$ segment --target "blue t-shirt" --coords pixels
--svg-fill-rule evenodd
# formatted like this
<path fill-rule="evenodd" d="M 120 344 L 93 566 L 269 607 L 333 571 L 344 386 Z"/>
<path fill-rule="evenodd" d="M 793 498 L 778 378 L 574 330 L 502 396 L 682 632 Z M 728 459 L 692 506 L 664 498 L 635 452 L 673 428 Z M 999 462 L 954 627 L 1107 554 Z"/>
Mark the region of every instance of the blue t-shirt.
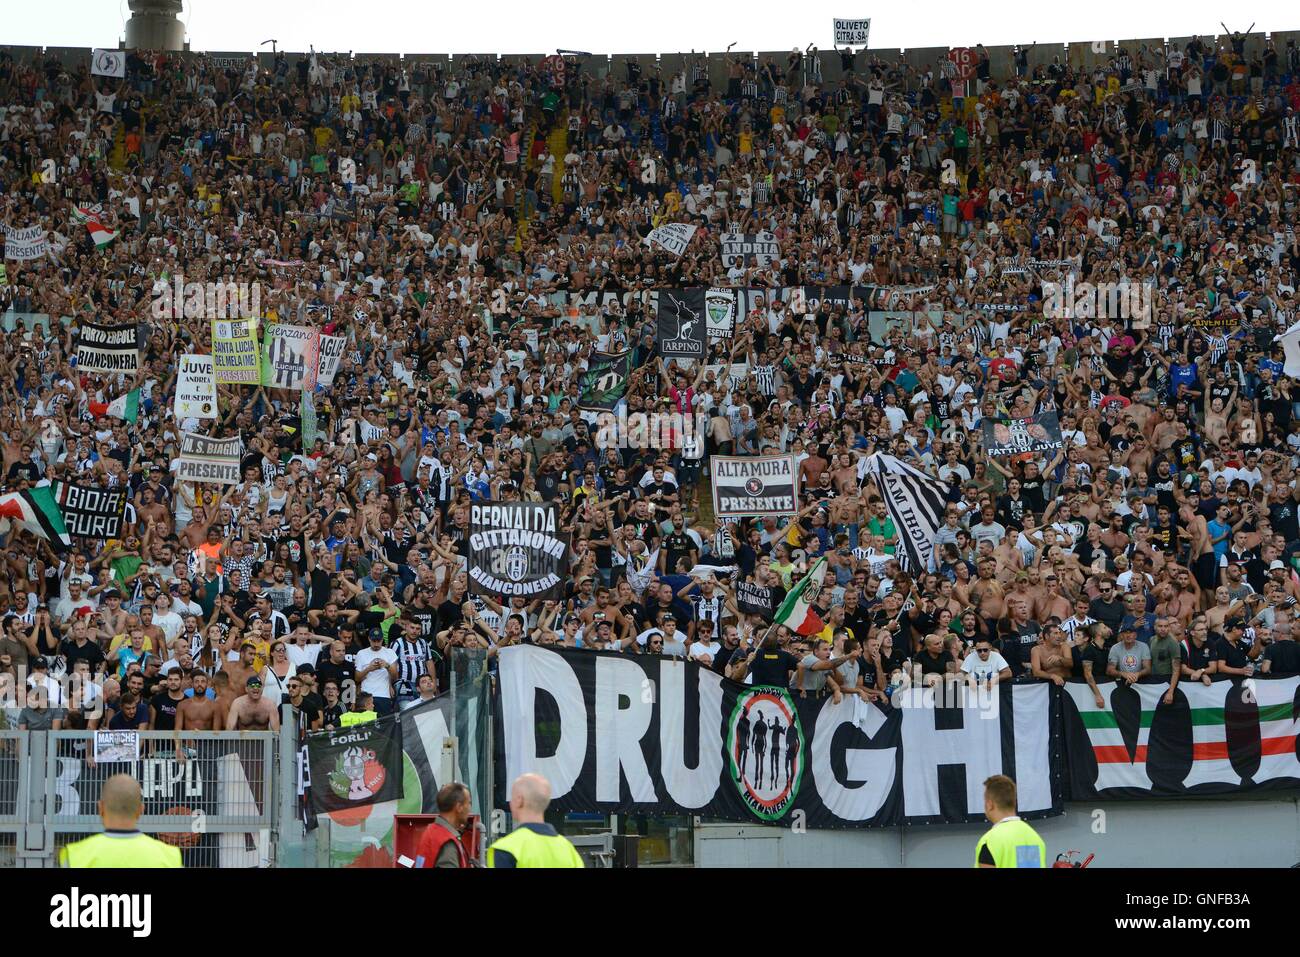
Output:
<path fill-rule="evenodd" d="M 1171 365 L 1169 369 L 1170 377 L 1170 396 L 1177 396 L 1180 384 L 1190 387 L 1196 386 L 1197 378 L 1197 367 L 1195 363 Z"/>
<path fill-rule="evenodd" d="M 1207 522 L 1207 527 L 1211 538 L 1213 539 L 1230 532 L 1231 526 L 1223 523 L 1219 523 L 1216 518 Z M 1225 554 L 1229 546 L 1229 540 L 1226 536 L 1222 541 L 1215 543 L 1213 547 L 1216 558 L 1221 557 Z"/>

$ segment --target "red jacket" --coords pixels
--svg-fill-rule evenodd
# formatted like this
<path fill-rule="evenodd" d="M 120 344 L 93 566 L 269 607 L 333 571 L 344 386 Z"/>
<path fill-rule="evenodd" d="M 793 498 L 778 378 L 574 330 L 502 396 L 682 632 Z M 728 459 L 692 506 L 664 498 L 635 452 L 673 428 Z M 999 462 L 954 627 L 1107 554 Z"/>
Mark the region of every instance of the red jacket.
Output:
<path fill-rule="evenodd" d="M 449 842 L 454 843 L 457 851 L 460 869 L 471 867 L 468 855 L 458 835 L 442 823 L 440 818 L 430 824 L 421 837 L 417 849 L 417 860 L 422 858 L 421 868 L 434 868 L 440 851 Z"/>

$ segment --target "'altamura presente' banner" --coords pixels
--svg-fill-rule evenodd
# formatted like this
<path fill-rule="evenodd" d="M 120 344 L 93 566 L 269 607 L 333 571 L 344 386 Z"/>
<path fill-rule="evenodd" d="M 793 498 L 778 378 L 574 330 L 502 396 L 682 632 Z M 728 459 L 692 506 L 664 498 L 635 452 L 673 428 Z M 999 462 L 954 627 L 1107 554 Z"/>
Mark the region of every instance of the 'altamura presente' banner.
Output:
<path fill-rule="evenodd" d="M 518 595 L 531 599 L 561 599 L 569 561 L 568 533 L 560 531 L 556 508 L 550 503 L 476 503 L 471 506 L 469 577 L 473 593 L 512 597 Z"/>
<path fill-rule="evenodd" d="M 794 455 L 773 455 L 738 457 L 711 455 L 710 470 L 713 481 L 714 513 L 719 517 L 783 516 L 798 513 L 798 475 Z"/>
<path fill-rule="evenodd" d="M 551 782 L 554 809 L 568 812 L 690 814 L 741 822 L 768 821 L 826 828 L 983 821 L 983 782 L 991 775 L 1006 774 L 1017 780 L 1022 817 L 1044 817 L 1063 812 L 1056 736 L 1050 734 L 1061 693 L 1049 684 L 1002 686 L 990 693 L 963 692 L 949 707 L 937 707 L 933 690 L 911 689 L 895 695 L 896 706 L 885 710 L 849 695 L 838 705 L 829 698 L 804 698 L 781 688 L 758 688 L 732 682 L 690 661 L 589 651 L 561 651 L 520 644 L 500 650 L 498 787 L 526 772 L 539 772 Z"/>
<path fill-rule="evenodd" d="M 1300 704 L 1300 678 L 1225 679 L 1209 685 L 1183 680 L 1168 705 L 1163 702 L 1168 684 L 1098 684 L 1104 707 L 1099 707 L 1088 685 L 1067 683 L 1063 714 L 1070 775 L 1070 794 L 1073 799 L 1196 797 L 1265 789 L 1300 788 L 1300 762 L 1297 758 Z"/>

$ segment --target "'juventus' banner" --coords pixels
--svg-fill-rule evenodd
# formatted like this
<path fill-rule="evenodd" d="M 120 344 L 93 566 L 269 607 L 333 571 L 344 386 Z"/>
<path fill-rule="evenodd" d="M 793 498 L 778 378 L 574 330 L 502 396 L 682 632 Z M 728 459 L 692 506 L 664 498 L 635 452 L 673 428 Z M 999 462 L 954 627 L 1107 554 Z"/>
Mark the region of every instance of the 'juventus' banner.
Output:
<path fill-rule="evenodd" d="M 1167 683 L 1138 684 L 1098 683 L 1103 706 L 1099 708 L 1091 689 L 1085 684 L 1067 683 L 1063 714 L 1072 799 L 1080 800 L 1116 798 L 1188 797 L 1300 787 L 1300 763 L 1297 759 L 1299 725 L 1296 704 L 1300 677 L 1268 679 L 1260 676 L 1249 679 L 1230 678 L 1209 685 L 1183 680 L 1166 705 Z"/>
<path fill-rule="evenodd" d="M 69 534 L 75 536 L 84 536 L 105 539 L 115 539 L 120 537 L 127 496 L 126 490 L 83 486 L 60 482 L 56 486 L 55 497 Z"/>
<path fill-rule="evenodd" d="M 708 340 L 705 316 L 706 295 L 704 287 L 679 289 L 662 289 L 658 291 L 657 308 L 656 345 L 663 358 L 681 358 L 700 359 L 706 357 Z"/>
<path fill-rule="evenodd" d="M 674 256 L 679 257 L 683 254 L 698 226 L 681 223 L 669 223 L 657 227 L 650 232 L 644 240 L 644 244 L 660 247 Z"/>
<path fill-rule="evenodd" d="M 581 374 L 579 404 L 581 409 L 595 411 L 612 411 L 626 393 L 632 370 L 632 351 L 627 351 L 615 354 L 594 353 L 589 357 L 587 369 Z"/>
<path fill-rule="evenodd" d="M 469 577 L 472 591 L 477 594 L 549 600 L 562 598 L 568 568 L 569 546 L 567 533 L 559 531 L 557 511 L 552 503 L 477 503 L 471 506 Z"/>
<path fill-rule="evenodd" d="M 214 359 L 213 355 L 186 354 L 181 357 L 177 378 L 174 405 L 174 414 L 179 421 L 188 418 L 217 419 L 217 402 Z"/>
<path fill-rule="evenodd" d="M 900 566 L 916 575 L 931 569 L 935 539 L 943 518 L 949 491 L 948 485 L 923 473 L 893 456 L 876 452 L 865 461 L 867 474 L 874 476 L 881 495 L 898 532 L 902 550 L 899 554 Z"/>
<path fill-rule="evenodd" d="M 788 516 L 798 512 L 798 477 L 794 455 L 778 455 L 731 457 L 714 455 L 710 457 L 710 474 L 712 478 L 715 517 L 735 517 Z"/>
<path fill-rule="evenodd" d="M 988 416 L 982 420 L 984 450 L 988 456 L 1006 456 L 1060 449 L 1064 444 L 1057 413 L 1052 412 L 1024 418 L 995 419 Z"/>
<path fill-rule="evenodd" d="M 780 243 L 772 232 L 763 231 L 756 233 L 727 232 L 720 237 L 721 259 L 724 268 L 730 269 L 734 267 L 746 268 L 754 266 L 765 267 L 770 266 L 780 258 Z"/>
<path fill-rule="evenodd" d="M 269 387 L 302 390 L 308 375 L 308 368 L 317 369 L 318 332 L 312 327 L 278 324 L 266 329 L 265 346 L 262 374 L 262 384 Z"/>
<path fill-rule="evenodd" d="M 977 822 L 983 819 L 983 780 L 1000 773 L 1016 779 L 1022 818 L 1061 814 L 1059 737 L 1050 734 L 1061 693 L 1051 685 L 1003 685 L 990 693 L 955 689 L 951 702 L 936 701 L 933 689 L 900 691 L 887 711 L 849 695 L 841 701 L 797 697 L 784 688 L 748 686 L 727 680 L 693 662 L 616 653 L 562 651 L 517 644 L 499 652 L 499 790 L 524 772 L 541 773 L 551 783 L 554 809 L 573 813 L 694 814 L 737 822 L 761 821 L 826 828 Z"/>
<path fill-rule="evenodd" d="M 82 321 L 79 329 L 76 348 L 77 366 L 79 370 L 91 372 L 135 374 L 139 368 L 139 355 L 142 344 L 138 325 L 112 326 Z"/>
<path fill-rule="evenodd" d="M 240 461 L 242 454 L 242 439 L 238 436 L 226 439 L 216 439 L 192 433 L 185 433 L 182 439 L 177 478 L 181 481 L 227 485 L 239 484 L 240 478 Z"/>

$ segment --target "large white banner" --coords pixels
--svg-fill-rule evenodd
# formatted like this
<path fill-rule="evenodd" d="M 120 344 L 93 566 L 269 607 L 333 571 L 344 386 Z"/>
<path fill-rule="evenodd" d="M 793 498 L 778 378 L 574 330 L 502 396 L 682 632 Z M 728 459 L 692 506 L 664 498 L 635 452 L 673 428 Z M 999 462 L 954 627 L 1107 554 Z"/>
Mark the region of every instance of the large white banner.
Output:
<path fill-rule="evenodd" d="M 302 390 L 308 376 L 308 369 L 316 369 L 318 332 L 314 327 L 277 324 L 266 329 L 265 358 L 263 369 L 263 384 L 267 387 Z"/>
<path fill-rule="evenodd" d="M 124 50 L 94 49 L 92 53 L 92 64 L 91 71 L 93 75 L 124 78 L 126 70 L 126 56 Z"/>
<path fill-rule="evenodd" d="M 760 266 L 769 267 L 780 258 L 780 243 L 773 233 L 766 231 L 755 233 L 728 232 L 723 234 L 720 239 L 721 259 L 724 268 Z"/>
<path fill-rule="evenodd" d="M 177 380 L 174 407 L 175 416 L 179 420 L 187 418 L 217 418 L 217 404 L 214 361 L 213 355 L 186 354 L 181 357 Z"/>
<path fill-rule="evenodd" d="M 871 19 L 850 19 L 834 18 L 834 26 L 835 46 L 868 46 Z"/>
<path fill-rule="evenodd" d="M 240 480 L 240 461 L 242 454 L 242 439 L 238 436 L 225 439 L 212 438 L 192 433 L 185 433 L 182 439 L 181 452 L 178 465 L 177 478 L 181 481 L 226 485 L 237 485 Z"/>
<path fill-rule="evenodd" d="M 644 240 L 646 244 L 660 247 L 674 256 L 680 257 L 686 248 L 697 229 L 695 225 L 680 223 L 671 223 L 662 225 L 654 229 Z"/>
<path fill-rule="evenodd" d="M 20 228 L 2 225 L 5 236 L 5 258 L 20 261 L 27 261 L 43 258 L 49 252 L 49 245 L 45 228 L 38 225 Z"/>
<path fill-rule="evenodd" d="M 318 341 L 318 361 L 314 367 L 314 372 L 307 377 L 306 389 L 327 388 L 331 386 L 339 368 L 341 360 L 346 348 L 347 338 L 340 336 L 330 336 L 321 334 Z"/>

